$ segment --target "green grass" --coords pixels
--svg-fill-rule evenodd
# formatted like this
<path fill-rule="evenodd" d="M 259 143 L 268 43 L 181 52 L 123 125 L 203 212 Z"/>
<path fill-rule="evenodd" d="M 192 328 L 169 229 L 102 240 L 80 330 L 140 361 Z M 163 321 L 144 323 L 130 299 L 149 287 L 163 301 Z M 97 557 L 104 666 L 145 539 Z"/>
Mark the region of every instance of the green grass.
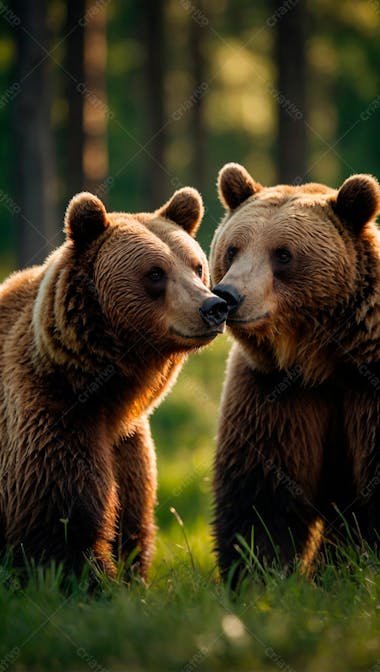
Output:
<path fill-rule="evenodd" d="M 0 568 L 0 671 L 78 671 L 83 670 L 133 672 L 198 672 L 229 671 L 265 672 L 269 670 L 291 672 L 380 672 L 380 566 L 377 560 L 351 550 L 344 555 L 339 566 L 326 566 L 312 583 L 297 573 L 285 579 L 279 571 L 266 572 L 265 577 L 253 576 L 234 599 L 220 583 L 213 556 L 209 525 L 211 516 L 210 481 L 216 418 L 228 344 L 220 337 L 209 349 L 190 360 L 172 393 L 156 413 L 152 424 L 158 452 L 159 488 L 157 551 L 148 587 L 136 582 L 129 587 L 105 585 L 101 595 L 89 596 L 79 583 L 67 597 L 59 589 L 59 572 L 52 570 L 44 574 L 35 569 L 26 587 L 22 588 L 6 567 Z M 174 507 L 184 523 L 188 547 L 181 527 L 170 507 Z"/>

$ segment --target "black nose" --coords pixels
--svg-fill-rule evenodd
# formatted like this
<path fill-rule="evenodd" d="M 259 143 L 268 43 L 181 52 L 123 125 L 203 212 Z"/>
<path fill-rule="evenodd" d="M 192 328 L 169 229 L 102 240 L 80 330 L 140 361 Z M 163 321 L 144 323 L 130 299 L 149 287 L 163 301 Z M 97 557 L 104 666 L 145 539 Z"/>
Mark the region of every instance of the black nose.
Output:
<path fill-rule="evenodd" d="M 228 309 L 229 313 L 236 311 L 243 301 L 245 296 L 240 295 L 236 289 L 236 288 L 231 285 L 222 283 L 215 286 L 211 291 L 218 296 L 226 301 L 228 305 Z"/>
<path fill-rule="evenodd" d="M 199 311 L 203 321 L 209 326 L 218 326 L 227 320 L 228 312 L 228 307 L 226 301 L 216 296 L 213 296 L 205 301 L 199 309 Z"/>

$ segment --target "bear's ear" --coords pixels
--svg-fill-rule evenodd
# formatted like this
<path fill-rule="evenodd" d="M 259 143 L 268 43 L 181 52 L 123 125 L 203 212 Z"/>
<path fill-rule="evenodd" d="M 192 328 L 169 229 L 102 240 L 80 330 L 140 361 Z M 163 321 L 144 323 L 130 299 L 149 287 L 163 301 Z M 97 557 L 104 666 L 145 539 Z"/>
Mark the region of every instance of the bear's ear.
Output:
<path fill-rule="evenodd" d="M 376 216 L 380 210 L 380 186 L 377 180 L 370 175 L 362 174 L 358 174 L 352 176 L 345 181 L 339 190 L 336 198 L 333 202 L 333 209 L 340 219 L 358 236 L 365 224 Z"/>
<path fill-rule="evenodd" d="M 204 212 L 203 202 L 201 196 L 197 190 L 190 187 L 185 187 L 176 191 L 173 195 L 155 214 L 159 216 L 167 218 L 184 229 L 188 234 L 194 237 L 200 225 Z"/>
<path fill-rule="evenodd" d="M 244 167 L 237 163 L 228 163 L 223 167 L 219 173 L 217 182 L 218 186 L 219 197 L 225 208 L 233 210 L 250 197 L 262 189 L 261 185 L 255 181 Z"/>
<path fill-rule="evenodd" d="M 77 247 L 83 248 L 97 238 L 109 225 L 105 207 L 100 199 L 96 196 L 88 192 L 81 192 L 72 198 L 68 205 L 65 216 L 64 230 L 68 239 L 72 240 Z"/>

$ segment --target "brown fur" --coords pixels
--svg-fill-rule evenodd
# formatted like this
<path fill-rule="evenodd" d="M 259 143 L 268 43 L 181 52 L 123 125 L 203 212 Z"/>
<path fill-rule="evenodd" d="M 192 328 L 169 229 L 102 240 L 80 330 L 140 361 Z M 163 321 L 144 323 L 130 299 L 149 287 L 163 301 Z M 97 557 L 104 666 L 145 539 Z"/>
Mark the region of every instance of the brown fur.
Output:
<path fill-rule="evenodd" d="M 220 567 L 225 576 L 239 557 L 235 547 L 238 533 L 251 542 L 251 531 L 254 526 L 254 547 L 261 561 L 271 561 L 277 554 L 286 567 L 298 556 L 309 566 L 317 545 L 310 530 L 320 531 L 323 520 L 325 537 L 342 540 L 344 527 L 336 506 L 367 541 L 374 544 L 380 529 L 380 425 L 380 235 L 374 219 L 380 209 L 380 188 L 374 177 L 363 175 L 350 177 L 338 191 L 316 184 L 255 189 L 249 198 L 244 184 L 255 182 L 242 167 L 228 163 L 219 176 L 220 199 L 227 205 L 226 215 L 215 234 L 211 252 L 212 284 L 231 285 L 244 300 L 227 322 L 235 343 L 231 352 L 221 406 L 214 482 L 216 513 L 214 526 Z M 292 255 L 288 263 L 280 264 L 277 254 L 286 247 Z M 235 193 L 231 208 L 231 188 Z M 233 258 L 227 256 L 234 249 Z"/>
<path fill-rule="evenodd" d="M 44 265 L 13 274 L 0 288 L 0 328 L 2 347 L 0 362 L 0 544 L 12 547 L 16 563 L 22 563 L 24 554 L 37 562 L 64 561 L 66 568 L 81 572 L 85 555 L 91 555 L 111 577 L 115 574 L 114 558 L 125 560 L 136 551 L 135 565 L 145 578 L 152 554 L 154 537 L 153 511 L 156 498 L 156 474 L 154 446 L 150 434 L 148 417 L 172 385 L 188 353 L 207 343 L 221 330 L 205 326 L 198 309 L 210 296 L 207 262 L 199 246 L 184 229 L 194 234 L 204 211 L 200 197 L 194 190 L 178 190 L 169 203 L 153 214 L 106 213 L 103 204 L 92 194 L 79 194 L 70 202 L 65 219 L 66 242 L 48 258 Z M 157 267 L 166 271 L 164 279 L 157 278 Z"/>

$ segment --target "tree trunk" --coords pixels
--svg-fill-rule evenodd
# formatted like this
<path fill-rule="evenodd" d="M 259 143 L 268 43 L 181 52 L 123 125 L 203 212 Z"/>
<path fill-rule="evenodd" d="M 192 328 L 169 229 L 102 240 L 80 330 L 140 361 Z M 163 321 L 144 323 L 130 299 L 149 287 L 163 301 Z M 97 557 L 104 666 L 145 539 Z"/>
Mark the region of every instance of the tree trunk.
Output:
<path fill-rule="evenodd" d="M 205 182 L 206 168 L 205 134 L 204 115 L 204 98 L 208 87 L 205 81 L 205 68 L 202 50 L 202 39 L 204 32 L 204 27 L 192 17 L 190 17 L 190 53 L 192 69 L 193 90 L 191 94 L 191 99 L 193 103 L 191 110 L 191 133 L 193 150 L 192 165 L 192 184 L 202 192 L 206 186 Z M 197 9 L 203 13 L 203 6 L 201 0 L 198 0 Z"/>
<path fill-rule="evenodd" d="M 59 227 L 57 219 L 56 206 L 57 188 L 54 143 L 50 119 L 51 103 L 50 63 L 45 51 L 49 48 L 46 22 L 48 0 L 36 0 L 32 3 L 25 0 L 18 0 L 13 7 L 20 21 L 15 31 L 17 53 L 16 58 L 16 73 L 17 81 L 20 85 L 20 91 L 15 100 L 14 117 L 16 180 L 16 198 L 20 211 L 15 217 L 17 254 L 18 266 L 23 267 L 32 264 L 40 263 L 57 244 Z"/>
<path fill-rule="evenodd" d="M 65 76 L 65 94 L 68 110 L 66 128 L 66 169 L 65 182 L 67 199 L 84 188 L 83 156 L 84 152 L 84 93 L 83 95 L 85 77 L 84 70 L 84 32 L 85 0 L 66 0 L 67 14 L 64 36 L 67 36 L 65 40 L 65 69 L 73 77 Z"/>
<path fill-rule="evenodd" d="M 106 29 L 107 19 L 107 3 L 96 0 L 86 0 L 86 11 L 83 22 L 85 27 L 84 36 L 84 81 L 81 90 L 84 102 L 84 145 L 83 154 L 84 188 L 89 191 L 99 193 L 100 197 L 104 198 L 106 181 L 108 173 L 108 161 L 107 128 L 109 113 L 107 104 L 106 85 L 107 41 Z"/>
<path fill-rule="evenodd" d="M 278 70 L 278 89 L 273 92 L 278 104 L 278 182 L 288 183 L 304 181 L 306 174 L 306 120 L 305 116 L 306 102 L 306 66 L 305 43 L 305 0 L 300 0 L 294 3 L 289 3 L 285 13 L 280 13 L 284 5 L 283 0 L 275 0 L 275 10 L 272 18 L 276 21 L 276 58 Z"/>
<path fill-rule="evenodd" d="M 145 154 L 147 161 L 147 171 L 149 188 L 148 197 L 148 209 L 154 209 L 161 204 L 167 193 L 167 177 L 165 171 L 165 142 L 166 138 L 165 129 L 164 84 L 164 18 L 165 0 L 146 0 L 143 4 L 144 10 L 143 14 L 144 34 L 146 49 L 146 80 L 148 125 L 147 134 L 149 156 Z"/>

